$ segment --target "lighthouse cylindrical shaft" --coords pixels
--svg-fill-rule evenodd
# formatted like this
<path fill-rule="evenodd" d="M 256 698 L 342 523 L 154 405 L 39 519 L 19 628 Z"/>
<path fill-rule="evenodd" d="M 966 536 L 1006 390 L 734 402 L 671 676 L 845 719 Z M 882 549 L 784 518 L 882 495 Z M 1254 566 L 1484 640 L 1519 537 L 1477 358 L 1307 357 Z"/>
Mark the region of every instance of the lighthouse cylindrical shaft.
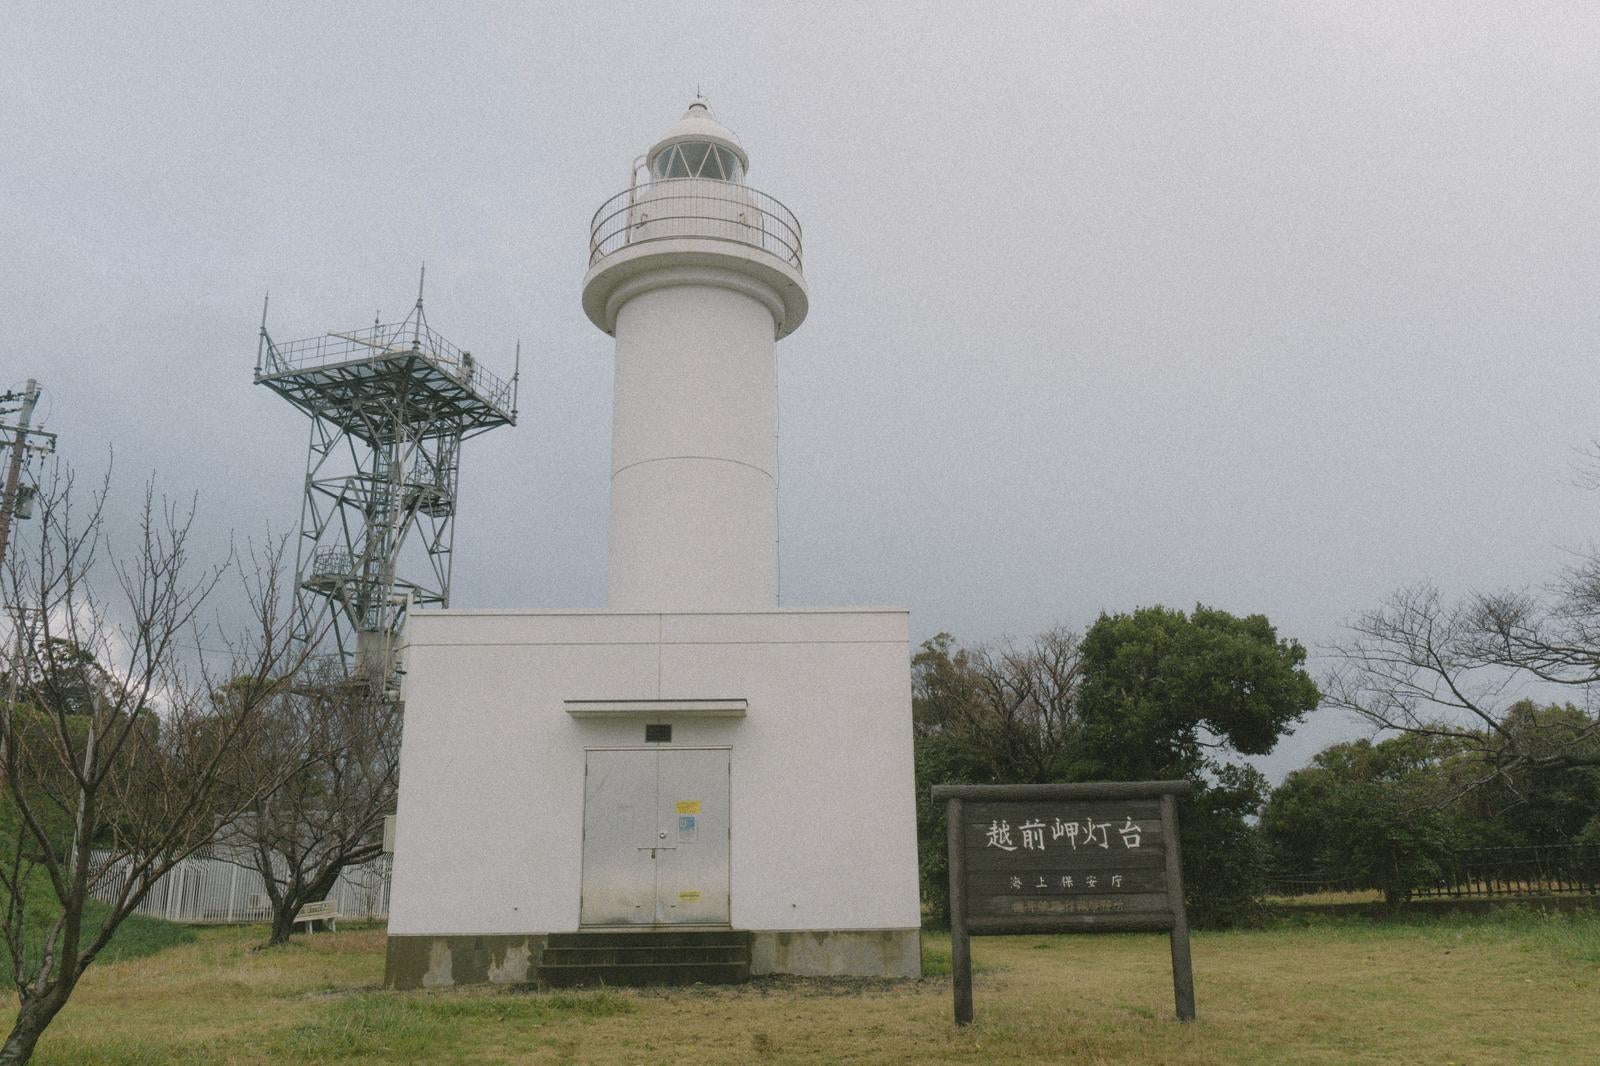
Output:
<path fill-rule="evenodd" d="M 777 483 L 774 295 L 758 280 L 731 270 L 663 264 L 633 279 L 635 291 L 616 309 L 616 358 L 609 536 L 609 604 L 613 609 L 736 610 L 772 609 L 777 604 Z"/>

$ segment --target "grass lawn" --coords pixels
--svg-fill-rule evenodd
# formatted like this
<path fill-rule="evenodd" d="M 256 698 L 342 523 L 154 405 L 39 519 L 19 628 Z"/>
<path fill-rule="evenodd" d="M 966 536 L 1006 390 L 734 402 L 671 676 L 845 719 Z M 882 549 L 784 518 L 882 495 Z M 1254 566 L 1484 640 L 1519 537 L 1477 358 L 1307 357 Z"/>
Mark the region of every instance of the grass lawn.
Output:
<path fill-rule="evenodd" d="M 147 956 L 178 944 L 193 943 L 197 938 L 196 932 L 190 928 L 133 914 L 120 925 L 97 962 L 111 962 Z M 47 875 L 41 868 L 32 872 L 26 899 L 26 942 L 36 950 L 56 916 L 57 901 Z M 92 900 L 85 909 L 83 934 L 86 939 L 95 935 L 109 908 Z M 11 962 L 7 952 L 0 948 L 0 987 L 11 988 Z M 31 965 L 37 958 L 31 954 L 26 962 Z M 8 897 L 0 896 L 0 906 Z"/>
<path fill-rule="evenodd" d="M 264 935 L 256 928 L 203 930 L 197 941 L 142 958 L 96 966 L 39 1047 L 38 1064 L 271 1062 L 826 1063 L 1439 1063 L 1588 1062 L 1600 1052 L 1600 916 L 1545 917 L 1520 913 L 1388 925 L 1316 919 L 1263 931 L 1195 935 L 1193 949 L 1199 1019 L 1188 1026 L 1174 1022 L 1166 940 L 1157 934 L 975 939 L 977 1024 L 960 1032 L 951 1024 L 947 937 L 925 937 L 925 960 L 932 975 L 917 982 L 768 979 L 735 988 L 568 993 L 468 990 L 395 994 L 381 991 L 384 933 L 379 928 L 302 937 L 285 949 L 255 950 Z"/>

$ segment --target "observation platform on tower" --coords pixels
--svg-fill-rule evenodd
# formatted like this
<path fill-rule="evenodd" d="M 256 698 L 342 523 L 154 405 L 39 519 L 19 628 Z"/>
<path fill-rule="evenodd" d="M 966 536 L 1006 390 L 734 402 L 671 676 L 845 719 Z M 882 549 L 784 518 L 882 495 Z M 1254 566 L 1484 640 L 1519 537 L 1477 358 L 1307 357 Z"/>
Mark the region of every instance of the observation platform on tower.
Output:
<path fill-rule="evenodd" d="M 370 444 L 381 444 L 402 436 L 415 436 L 418 424 L 429 424 L 429 435 L 468 436 L 516 421 L 516 380 L 503 380 L 437 333 L 415 312 L 404 321 L 277 344 L 261 329 L 262 344 L 254 379 L 309 415 L 326 419 Z"/>

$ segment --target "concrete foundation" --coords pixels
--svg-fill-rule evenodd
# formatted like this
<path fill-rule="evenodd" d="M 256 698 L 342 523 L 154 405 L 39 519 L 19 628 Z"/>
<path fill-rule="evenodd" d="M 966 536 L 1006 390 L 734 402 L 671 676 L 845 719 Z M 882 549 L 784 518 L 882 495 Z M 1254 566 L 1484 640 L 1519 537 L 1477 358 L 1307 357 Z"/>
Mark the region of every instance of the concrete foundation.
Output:
<path fill-rule="evenodd" d="M 538 983 L 548 938 L 546 934 L 467 936 L 390 936 L 387 948 L 385 986 L 397 990 L 482 985 L 508 985 Z M 917 929 L 887 929 L 883 930 L 791 931 L 764 931 L 751 934 L 750 975 L 846 976 L 898 978 L 917 978 L 921 975 L 920 937 Z M 621 943 L 628 934 L 609 934 Z"/>
<path fill-rule="evenodd" d="M 751 971 L 754 975 L 787 974 L 805 976 L 848 976 L 902 978 L 921 977 L 920 931 L 916 929 L 803 931 L 762 931 L 754 934 Z"/>

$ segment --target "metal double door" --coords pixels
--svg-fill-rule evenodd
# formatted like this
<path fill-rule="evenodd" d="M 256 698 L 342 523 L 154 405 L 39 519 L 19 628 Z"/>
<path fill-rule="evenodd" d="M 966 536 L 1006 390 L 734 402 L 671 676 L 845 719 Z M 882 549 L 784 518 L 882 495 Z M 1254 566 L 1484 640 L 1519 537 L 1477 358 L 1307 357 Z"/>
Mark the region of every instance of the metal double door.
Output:
<path fill-rule="evenodd" d="M 724 925 L 729 923 L 729 750 L 725 749 L 650 748 L 589 750 L 586 759 L 582 886 L 580 921 L 583 926 Z"/>

